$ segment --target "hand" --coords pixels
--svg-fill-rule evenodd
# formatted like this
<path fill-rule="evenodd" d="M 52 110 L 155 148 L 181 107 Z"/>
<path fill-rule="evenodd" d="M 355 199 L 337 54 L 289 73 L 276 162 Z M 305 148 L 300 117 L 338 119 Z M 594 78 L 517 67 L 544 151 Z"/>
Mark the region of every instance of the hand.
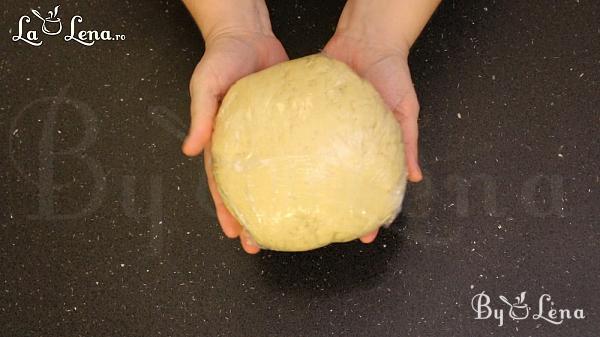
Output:
<path fill-rule="evenodd" d="M 258 253 L 259 249 L 250 236 L 242 227 L 226 208 L 216 186 L 211 168 L 210 140 L 213 129 L 213 123 L 221 100 L 228 90 L 236 81 L 245 76 L 289 59 L 281 43 L 273 35 L 260 32 L 228 31 L 216 34 L 206 40 L 206 49 L 203 57 L 195 69 L 190 82 L 191 108 L 191 126 L 181 149 L 187 156 L 197 156 L 204 148 L 204 161 L 209 187 L 216 209 L 218 220 L 225 235 L 230 238 L 240 237 L 241 245 L 246 252 L 252 254 Z"/>
<path fill-rule="evenodd" d="M 376 40 L 363 35 L 353 35 L 342 33 L 336 33 L 322 51 L 327 55 L 347 64 L 362 77 L 370 82 L 381 95 L 384 101 L 393 113 L 400 124 L 403 134 L 403 138 L 409 181 L 418 182 L 422 180 L 422 173 L 419 166 L 418 157 L 418 127 L 417 122 L 419 110 L 419 103 L 413 85 L 407 61 L 408 47 L 389 46 L 386 42 Z M 362 242 L 368 243 L 373 241 L 377 234 L 377 230 L 361 238 Z"/>

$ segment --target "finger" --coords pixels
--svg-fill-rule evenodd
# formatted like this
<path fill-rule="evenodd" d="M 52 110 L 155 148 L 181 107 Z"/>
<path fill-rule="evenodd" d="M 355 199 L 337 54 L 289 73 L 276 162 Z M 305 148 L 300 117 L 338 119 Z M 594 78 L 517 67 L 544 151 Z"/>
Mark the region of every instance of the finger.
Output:
<path fill-rule="evenodd" d="M 190 90 L 191 100 L 190 108 L 191 118 L 190 128 L 182 146 L 183 153 L 189 156 L 195 156 L 199 154 L 208 142 L 212 134 L 214 117 L 218 108 L 218 95 L 211 87 L 210 80 L 199 75 L 199 79 L 195 80 L 191 86 Z"/>
<path fill-rule="evenodd" d="M 205 168 L 210 192 L 214 202 L 219 223 L 220 224 L 225 235 L 229 238 L 237 238 L 242 230 L 241 226 L 235 218 L 227 209 L 218 191 L 212 171 L 212 158 L 210 148 L 210 144 L 208 144 L 204 152 L 204 158 Z"/>
<path fill-rule="evenodd" d="M 408 173 L 408 180 L 412 182 L 420 182 L 423 178 L 418 159 L 418 118 L 419 106 L 415 96 L 404 101 L 395 109 L 394 113 L 401 126 L 402 131 L 406 162 Z"/>
<path fill-rule="evenodd" d="M 376 230 L 361 237 L 360 240 L 363 243 L 368 244 L 373 242 L 374 241 L 378 234 L 379 229 L 376 229 Z"/>
<path fill-rule="evenodd" d="M 259 246 L 256 243 L 248 232 L 244 229 L 243 229 L 240 235 L 240 241 L 243 249 L 249 254 L 255 254 L 259 252 L 260 250 Z"/>
<path fill-rule="evenodd" d="M 418 130 L 417 121 L 415 120 L 409 122 L 402 126 L 403 134 L 403 139 L 405 150 L 406 163 L 408 172 L 408 180 L 412 182 L 418 182 L 423 179 L 422 172 L 419 165 L 418 158 Z"/>

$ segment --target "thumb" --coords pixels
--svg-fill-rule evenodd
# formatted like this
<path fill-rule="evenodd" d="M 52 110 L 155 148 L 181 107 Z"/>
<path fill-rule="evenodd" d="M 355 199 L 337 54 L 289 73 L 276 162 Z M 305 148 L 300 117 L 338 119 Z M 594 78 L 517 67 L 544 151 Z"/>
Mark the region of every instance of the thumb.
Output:
<path fill-rule="evenodd" d="M 406 162 L 408 173 L 408 180 L 412 182 L 419 182 L 424 178 L 419 164 L 418 155 L 418 124 L 419 104 L 416 95 L 413 90 L 394 110 L 394 113 L 401 126 L 402 131 Z"/>
<path fill-rule="evenodd" d="M 187 135 L 183 143 L 182 148 L 183 153 L 188 156 L 195 156 L 201 153 L 208 142 L 212 134 L 214 119 L 218 106 L 218 94 L 211 84 L 210 80 L 205 77 L 201 77 L 192 83 L 190 87 L 191 103 L 190 107 L 191 117 L 191 124 Z"/>

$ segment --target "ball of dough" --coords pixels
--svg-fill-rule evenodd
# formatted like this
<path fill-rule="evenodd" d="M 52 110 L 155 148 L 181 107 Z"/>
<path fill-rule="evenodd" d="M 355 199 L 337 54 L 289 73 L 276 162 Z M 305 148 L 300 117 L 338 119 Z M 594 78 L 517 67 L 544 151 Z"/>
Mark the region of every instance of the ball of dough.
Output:
<path fill-rule="evenodd" d="M 322 55 L 313 55 L 279 64 L 241 79 L 231 87 L 224 99 L 217 116 L 212 141 L 213 173 L 220 193 L 227 208 L 263 248 L 282 251 L 304 251 L 324 246 L 330 243 L 354 240 L 392 221 L 400 210 L 406 186 L 406 172 L 401 131 L 398 123 L 371 84 L 362 79 L 345 64 Z"/>

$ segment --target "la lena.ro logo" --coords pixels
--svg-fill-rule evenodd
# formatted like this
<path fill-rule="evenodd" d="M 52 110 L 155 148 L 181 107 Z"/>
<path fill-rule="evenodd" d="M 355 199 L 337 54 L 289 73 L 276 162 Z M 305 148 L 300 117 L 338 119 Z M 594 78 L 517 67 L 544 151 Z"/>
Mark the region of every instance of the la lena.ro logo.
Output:
<path fill-rule="evenodd" d="M 14 42 L 21 41 L 33 46 L 39 46 L 43 43 L 40 32 L 48 36 L 52 36 L 59 35 L 63 30 L 63 24 L 59 15 L 59 10 L 60 4 L 52 10 L 47 12 L 48 16 L 43 15 L 37 10 L 31 9 L 32 13 L 37 19 L 32 22 L 32 18 L 27 15 L 21 16 L 18 23 L 18 34 L 11 37 Z M 108 30 L 82 30 L 77 26 L 83 22 L 82 16 L 78 15 L 74 15 L 70 21 L 70 32 L 63 37 L 66 42 L 74 41 L 86 46 L 90 46 L 94 45 L 96 41 L 120 41 L 125 40 L 125 35 L 119 34 L 114 34 Z"/>
<path fill-rule="evenodd" d="M 513 320 L 518 321 L 530 318 L 534 320 L 542 320 L 555 325 L 561 325 L 565 320 L 574 319 L 580 320 L 585 318 L 585 314 L 583 309 L 573 309 L 556 308 L 554 302 L 549 294 L 543 294 L 538 298 L 537 308 L 528 305 L 525 300 L 526 292 L 524 291 L 514 298 L 516 302 L 512 303 L 504 296 L 497 296 L 503 304 L 501 308 L 495 308 L 489 295 L 483 291 L 474 296 L 471 301 L 471 306 L 475 313 L 475 319 L 480 320 L 486 320 L 492 318 L 498 321 L 498 326 L 503 326 L 505 318 L 505 308 L 508 312 L 508 317 Z"/>

